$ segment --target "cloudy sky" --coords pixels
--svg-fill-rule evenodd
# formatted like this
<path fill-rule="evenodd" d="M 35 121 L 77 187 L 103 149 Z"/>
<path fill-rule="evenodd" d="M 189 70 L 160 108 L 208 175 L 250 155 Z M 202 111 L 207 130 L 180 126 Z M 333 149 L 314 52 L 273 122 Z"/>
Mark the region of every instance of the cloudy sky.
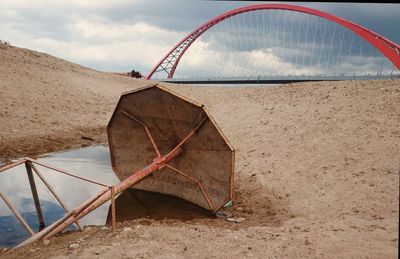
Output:
<path fill-rule="evenodd" d="M 169 50 L 174 45 L 194 28 L 222 12 L 238 7 L 261 2 L 227 1 L 168 0 L 98 0 L 94 1 L 86 0 L 0 0 L 0 39 L 8 41 L 13 45 L 45 52 L 61 58 L 103 71 L 129 71 L 134 68 L 146 74 Z M 294 4 L 303 5 L 331 13 L 353 21 L 373 30 L 397 43 L 400 43 L 400 5 L 394 4 L 299 3 Z"/>

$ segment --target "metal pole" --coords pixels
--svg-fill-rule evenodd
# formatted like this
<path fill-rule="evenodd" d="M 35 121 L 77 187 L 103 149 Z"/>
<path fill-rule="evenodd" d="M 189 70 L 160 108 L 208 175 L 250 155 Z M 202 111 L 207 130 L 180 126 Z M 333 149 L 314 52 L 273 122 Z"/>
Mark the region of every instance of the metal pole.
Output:
<path fill-rule="evenodd" d="M 111 188 L 111 202 L 112 218 L 112 230 L 114 231 L 116 227 L 116 217 L 115 200 L 115 190 L 113 185 Z"/>
<path fill-rule="evenodd" d="M 30 238 L 21 243 L 12 249 L 16 249 L 41 239 L 43 238 L 49 233 L 62 224 L 72 216 L 79 213 L 91 204 L 109 190 L 106 188 L 100 192 L 95 196 L 82 204 L 77 208 L 71 211 L 62 218 L 58 220 L 43 230 L 37 233 Z"/>
<path fill-rule="evenodd" d="M 15 162 L 5 165 L 2 167 L 0 167 L 0 172 L 2 172 L 17 166 L 21 164 L 25 163 L 26 160 L 24 159 L 20 159 L 22 160 L 19 160 Z"/>
<path fill-rule="evenodd" d="M 115 190 L 106 189 L 91 199 L 85 202 L 62 218 L 45 229 L 34 235 L 17 246 L 16 248 L 20 247 L 41 239 L 48 239 L 58 233 L 63 231 L 67 227 L 97 208 L 112 198 L 112 191 L 118 194 L 140 181 L 151 174 L 155 171 L 166 166 L 169 162 L 180 155 L 184 151 L 180 148 L 188 139 L 192 137 L 205 121 L 207 117 L 205 116 L 181 142 L 167 154 L 159 158 L 156 158 L 151 164 L 140 170 L 135 172 L 130 176 L 118 184 L 114 186 Z"/>
<path fill-rule="evenodd" d="M 198 185 L 211 210 L 214 210 L 214 207 L 208 194 L 201 182 L 201 181 L 195 179 L 191 177 L 185 173 L 175 168 L 174 167 L 167 164 L 166 167 L 167 167 L 179 174 L 193 182 Z"/>
<path fill-rule="evenodd" d="M 26 163 L 25 161 L 25 165 L 29 181 L 32 193 L 35 206 L 38 218 L 39 224 L 39 231 L 41 231 L 45 226 L 44 219 L 41 208 L 38 194 L 31 167 L 30 166 L 27 161 Z"/>
<path fill-rule="evenodd" d="M 43 239 L 48 239 L 58 233 L 63 231 L 64 229 L 106 202 L 111 199 L 111 189 L 107 189 L 97 195 L 93 198 L 85 202 L 58 221 L 54 223 L 42 231 L 37 233 L 16 247 L 17 248 L 38 240 Z M 134 173 L 129 177 L 115 186 L 115 192 L 118 194 L 149 175 L 173 159 L 177 156 L 179 156 L 183 149 L 175 149 L 166 155 L 160 158 L 155 160 L 148 166 Z"/>
<path fill-rule="evenodd" d="M 53 195 L 64 209 L 67 212 L 69 212 L 69 210 L 61 198 L 55 191 L 53 188 L 46 180 L 36 167 L 36 166 L 31 163 L 32 162 L 27 162 L 30 166 L 35 172 L 42 181 Z M 76 224 L 81 231 L 82 229 L 78 221 L 77 220 Z"/>
<path fill-rule="evenodd" d="M 14 214 L 27 231 L 33 236 L 35 234 L 34 232 L 22 217 L 19 213 L 11 204 L 7 198 L 0 192 L 0 196 L 4 201 L 6 204 Z"/>
<path fill-rule="evenodd" d="M 108 185 L 95 181 L 79 176 L 66 172 L 66 171 L 53 166 L 48 165 L 42 162 L 26 157 L 25 159 L 33 163 L 47 168 L 58 172 L 75 178 L 86 181 L 92 183 L 102 186 L 106 187 L 110 187 Z"/>

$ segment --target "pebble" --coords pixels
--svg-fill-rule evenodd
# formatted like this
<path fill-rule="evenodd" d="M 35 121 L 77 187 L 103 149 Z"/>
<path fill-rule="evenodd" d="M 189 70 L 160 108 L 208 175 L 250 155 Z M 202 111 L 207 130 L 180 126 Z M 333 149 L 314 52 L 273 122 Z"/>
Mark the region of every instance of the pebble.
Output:
<path fill-rule="evenodd" d="M 132 228 L 127 227 L 123 227 L 125 228 L 121 231 L 123 232 L 132 231 Z"/>
<path fill-rule="evenodd" d="M 79 246 L 79 244 L 75 243 L 73 243 L 69 245 L 69 249 L 77 249 Z"/>
<path fill-rule="evenodd" d="M 99 229 L 103 230 L 109 230 L 109 228 L 105 226 L 104 226 Z"/>
<path fill-rule="evenodd" d="M 85 227 L 84 230 L 87 231 L 91 231 L 92 229 L 92 227 Z"/>
<path fill-rule="evenodd" d="M 228 222 L 241 223 L 246 219 L 241 217 L 239 218 L 228 218 L 226 219 Z"/>
<path fill-rule="evenodd" d="M 43 240 L 43 244 L 44 246 L 48 246 L 50 244 L 50 240 L 46 239 L 47 240 Z"/>
<path fill-rule="evenodd" d="M 219 218 L 229 218 L 233 216 L 232 213 L 228 212 L 229 211 L 220 210 L 216 212 L 215 215 Z"/>

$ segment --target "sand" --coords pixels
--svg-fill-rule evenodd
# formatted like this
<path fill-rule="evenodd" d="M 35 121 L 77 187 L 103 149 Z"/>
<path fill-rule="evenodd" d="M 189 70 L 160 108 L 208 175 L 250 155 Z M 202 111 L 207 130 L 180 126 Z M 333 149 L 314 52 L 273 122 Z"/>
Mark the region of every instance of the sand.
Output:
<path fill-rule="evenodd" d="M 398 247 L 400 150 L 400 80 L 377 81 L 318 82 L 293 84 L 270 87 L 207 87 L 164 85 L 188 97 L 205 104 L 236 150 L 234 207 L 228 210 L 235 217 L 244 217 L 243 223 L 228 222 L 223 219 L 196 219 L 188 221 L 142 219 L 120 223 L 116 231 L 93 227 L 82 232 L 67 234 L 51 239 L 49 244 L 38 243 L 0 256 L 6 258 L 68 258 L 75 256 L 86 258 L 98 257 L 103 258 L 241 258 L 245 257 L 268 258 L 397 258 Z M 26 156 L 76 145 L 89 144 L 80 135 L 87 135 L 99 142 L 105 142 L 105 127 L 121 92 L 148 84 L 149 82 L 91 70 L 44 54 L 22 49 L 0 47 L 0 93 L 2 101 L 0 105 L 0 157 Z M 69 248 L 72 243 L 78 244 L 78 248 Z"/>
<path fill-rule="evenodd" d="M 104 133 L 104 127 L 108 121 L 121 93 L 130 89 L 150 84 L 148 82 L 110 73 L 103 73 L 68 62 L 43 53 L 12 47 L 0 44 L 0 142 L 0 157 L 31 156 L 46 152 L 63 149 L 77 145 L 89 145 L 89 141 L 81 138 L 81 136 L 93 138 L 95 142 L 104 142 L 106 137 Z"/>

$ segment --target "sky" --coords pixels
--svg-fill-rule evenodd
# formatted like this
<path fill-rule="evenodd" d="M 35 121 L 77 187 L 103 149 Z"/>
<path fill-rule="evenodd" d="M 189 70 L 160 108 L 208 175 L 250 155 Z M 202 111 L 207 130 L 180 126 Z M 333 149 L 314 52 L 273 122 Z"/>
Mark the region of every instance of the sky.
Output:
<path fill-rule="evenodd" d="M 161 1 L 153 0 L 99 0 L 95 1 L 85 0 L 0 0 L 0 39 L 10 42 L 13 46 L 27 48 L 47 53 L 89 67 L 104 71 L 126 72 L 135 69 L 145 74 L 180 40 L 196 27 L 221 13 L 237 7 L 262 2 L 228 1 L 168 0 Z M 400 5 L 396 4 L 334 3 L 308 3 L 296 2 L 291 4 L 306 6 L 337 15 L 366 27 L 399 44 L 400 40 Z"/>

